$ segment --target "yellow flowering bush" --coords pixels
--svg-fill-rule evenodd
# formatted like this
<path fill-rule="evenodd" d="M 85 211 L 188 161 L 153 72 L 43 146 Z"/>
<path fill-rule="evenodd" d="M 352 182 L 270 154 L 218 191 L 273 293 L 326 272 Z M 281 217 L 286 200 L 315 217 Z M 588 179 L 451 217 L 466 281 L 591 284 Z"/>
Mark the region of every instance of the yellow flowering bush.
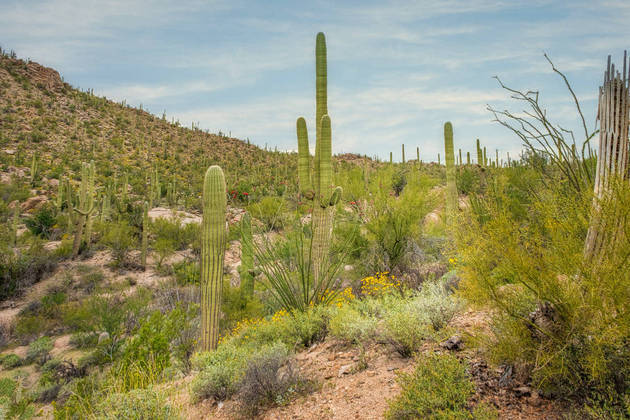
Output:
<path fill-rule="evenodd" d="M 393 275 L 390 276 L 388 272 L 379 272 L 372 276 L 366 277 L 361 280 L 361 293 L 366 296 L 370 296 L 379 297 L 391 292 L 400 290 L 401 286 L 401 282 Z"/>

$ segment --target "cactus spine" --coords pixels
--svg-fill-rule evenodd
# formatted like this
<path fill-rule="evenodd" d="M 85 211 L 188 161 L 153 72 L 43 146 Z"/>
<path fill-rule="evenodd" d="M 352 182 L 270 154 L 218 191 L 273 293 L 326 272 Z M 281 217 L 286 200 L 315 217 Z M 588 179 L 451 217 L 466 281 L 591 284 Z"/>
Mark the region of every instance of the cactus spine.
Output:
<path fill-rule="evenodd" d="M 220 301 L 222 293 L 222 284 L 225 244 L 227 234 L 226 230 L 225 219 L 227 203 L 225 177 L 220 167 L 215 165 L 209 167 L 205 174 L 203 190 L 202 252 L 201 259 L 201 309 L 202 323 L 201 336 L 202 350 L 207 351 L 215 349 L 218 343 L 218 329 L 219 325 Z"/>
<path fill-rule="evenodd" d="M 75 259 L 78 255 L 83 235 L 84 226 L 87 220 L 94 210 L 94 202 L 93 198 L 94 186 L 94 162 L 88 163 L 83 163 L 80 188 L 79 193 L 79 206 L 72 209 L 78 214 L 76 227 L 74 235 L 72 255 Z"/>
<path fill-rule="evenodd" d="M 241 219 L 241 263 L 240 268 L 241 290 L 244 295 L 249 298 L 253 297 L 254 287 L 254 277 L 253 273 L 254 267 L 254 258 L 253 239 L 251 223 L 251 216 L 246 212 Z"/>
<path fill-rule="evenodd" d="M 445 159 L 446 167 L 447 188 L 446 189 L 446 208 L 447 220 L 451 221 L 455 214 L 457 207 L 457 192 L 456 181 L 455 164 L 453 140 L 453 130 L 451 122 L 446 122 L 444 126 Z"/>
<path fill-rule="evenodd" d="M 335 204 L 339 201 L 341 194 L 341 187 L 332 188 L 332 146 L 331 123 L 330 118 L 327 114 L 327 68 L 325 35 L 319 32 L 316 39 L 316 141 L 315 154 L 312 177 L 308 175 L 310 157 L 308 143 L 306 124 L 303 118 L 297 119 L 298 155 L 298 173 L 300 185 L 300 190 L 305 198 L 314 200 L 312 222 L 313 229 L 312 256 L 313 269 L 316 282 L 319 278 L 321 270 L 328 256 L 332 233 Z"/>

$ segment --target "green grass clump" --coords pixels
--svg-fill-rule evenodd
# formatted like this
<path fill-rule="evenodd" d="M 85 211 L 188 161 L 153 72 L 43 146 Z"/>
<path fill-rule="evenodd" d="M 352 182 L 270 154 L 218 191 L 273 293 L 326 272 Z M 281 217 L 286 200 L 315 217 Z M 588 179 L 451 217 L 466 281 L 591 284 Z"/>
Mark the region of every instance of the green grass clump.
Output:
<path fill-rule="evenodd" d="M 99 420 L 115 420 L 119 419 L 142 420 L 146 419 L 159 420 L 172 420 L 180 418 L 175 409 L 167 402 L 165 397 L 158 391 L 151 388 L 146 389 L 137 389 L 124 393 L 115 393 L 110 395 L 99 403 L 96 410 L 95 418 Z"/>
<path fill-rule="evenodd" d="M 49 353 L 53 346 L 53 340 L 49 337 L 41 337 L 30 344 L 27 350 L 25 360 L 26 364 L 35 363 L 42 365 L 50 358 Z"/>
<path fill-rule="evenodd" d="M 417 356 L 415 369 L 411 374 L 401 373 L 398 377 L 398 382 L 401 387 L 401 394 L 389 402 L 386 418 L 399 420 L 410 419 L 468 419 L 473 418 L 467 409 L 467 402 L 474 392 L 474 387 L 463 365 L 453 355 L 424 354 Z"/>

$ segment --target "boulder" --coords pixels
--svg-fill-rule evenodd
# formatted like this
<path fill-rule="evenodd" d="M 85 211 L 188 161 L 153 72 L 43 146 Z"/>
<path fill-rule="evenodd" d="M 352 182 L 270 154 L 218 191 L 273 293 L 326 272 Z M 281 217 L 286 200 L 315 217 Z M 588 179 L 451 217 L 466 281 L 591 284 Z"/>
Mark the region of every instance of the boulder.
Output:
<path fill-rule="evenodd" d="M 48 200 L 47 196 L 43 195 L 40 195 L 28 198 L 25 202 L 21 204 L 21 210 L 24 212 L 37 209 L 39 208 L 48 201 Z"/>

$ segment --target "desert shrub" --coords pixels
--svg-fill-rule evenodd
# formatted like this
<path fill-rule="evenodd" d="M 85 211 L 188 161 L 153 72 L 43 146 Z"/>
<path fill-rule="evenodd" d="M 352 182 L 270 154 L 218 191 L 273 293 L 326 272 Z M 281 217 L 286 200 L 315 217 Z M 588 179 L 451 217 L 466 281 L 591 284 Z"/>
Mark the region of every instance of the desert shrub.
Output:
<path fill-rule="evenodd" d="M 13 297 L 19 294 L 27 287 L 40 281 L 44 276 L 52 271 L 57 266 L 57 260 L 50 255 L 50 253 L 43 248 L 41 241 L 33 240 L 27 249 L 22 249 L 15 254 L 12 249 L 8 247 L 9 240 L 3 241 L 0 244 L 0 301 Z"/>
<path fill-rule="evenodd" d="M 136 232 L 124 219 L 123 221 L 110 223 L 106 229 L 101 239 L 102 244 L 111 250 L 113 259 L 114 266 L 121 267 L 125 265 L 129 251 L 135 246 L 137 242 Z"/>
<path fill-rule="evenodd" d="M 70 338 L 69 343 L 76 348 L 81 349 L 92 348 L 96 346 L 98 342 L 98 335 L 94 332 L 78 332 L 73 334 Z"/>
<path fill-rule="evenodd" d="M 427 194 L 431 181 L 424 178 L 414 178 L 397 200 L 385 197 L 377 198 L 370 211 L 368 221 L 365 225 L 366 237 L 370 244 L 365 264 L 368 272 L 396 271 L 408 247 L 410 242 L 419 235 L 420 220 L 431 210 L 432 198 Z"/>
<path fill-rule="evenodd" d="M 176 411 L 167 401 L 164 395 L 160 392 L 154 389 L 137 389 L 124 393 L 115 393 L 108 396 L 101 401 L 97 406 L 95 416 L 96 419 L 109 420 L 121 419 L 140 420 L 146 419 L 165 420 L 170 420 L 179 418 Z"/>
<path fill-rule="evenodd" d="M 38 209 L 29 217 L 24 220 L 26 227 L 35 235 L 48 239 L 50 238 L 53 232 L 53 228 L 56 224 L 56 218 L 54 212 L 54 208 L 52 204 L 47 204 Z"/>
<path fill-rule="evenodd" d="M 53 340 L 49 337 L 41 337 L 30 344 L 27 350 L 25 359 L 26 363 L 36 363 L 42 366 L 50 357 L 49 353 L 53 346 Z"/>
<path fill-rule="evenodd" d="M 376 335 L 378 323 L 378 319 L 372 316 L 360 313 L 355 307 L 348 305 L 344 305 L 337 309 L 329 322 L 329 333 L 333 336 L 351 343 L 364 343 L 372 338 Z"/>
<path fill-rule="evenodd" d="M 194 400 L 199 401 L 210 397 L 220 400 L 224 400 L 235 394 L 238 389 L 238 383 L 243 373 L 247 359 L 252 353 L 251 348 L 244 346 L 238 346 L 231 342 L 227 342 L 219 345 L 218 349 L 212 352 L 205 352 L 196 354 L 192 360 L 193 367 L 200 370 L 199 374 L 195 377 L 191 383 L 190 390 Z"/>
<path fill-rule="evenodd" d="M 286 404 L 291 397 L 308 389 L 310 383 L 302 377 L 296 367 L 290 359 L 285 346 L 281 344 L 276 344 L 260 351 L 249 360 L 239 385 L 238 397 L 241 409 L 244 413 L 252 417 L 258 414 L 260 410 L 267 406 L 275 404 L 280 405 Z"/>
<path fill-rule="evenodd" d="M 21 387 L 17 382 L 9 378 L 0 379 L 0 414 L 2 418 L 21 419 L 29 419 L 33 417 L 35 413 L 31 398 L 26 395 L 26 390 Z"/>
<path fill-rule="evenodd" d="M 463 365 L 452 355 L 423 354 L 416 359 L 416 367 L 412 373 L 399 373 L 398 382 L 401 387 L 401 394 L 389 402 L 386 418 L 391 419 L 416 419 L 420 418 L 433 419 L 468 419 L 473 418 L 466 408 L 468 400 L 474 393 L 474 387 Z"/>
<path fill-rule="evenodd" d="M 229 280 L 225 279 L 223 284 L 222 293 L 222 304 L 221 309 L 224 315 L 220 320 L 220 329 L 223 331 L 228 331 L 233 329 L 239 321 L 245 319 L 260 318 L 265 314 L 263 304 L 255 297 L 249 297 L 248 294 L 243 292 L 242 287 L 232 287 Z"/>
<path fill-rule="evenodd" d="M 430 282 L 425 284 L 421 291 L 410 298 L 393 301 L 386 310 L 384 317 L 385 330 L 383 335 L 396 349 L 402 356 L 409 357 L 421 344 L 425 339 L 434 337 L 436 332 L 445 326 L 459 308 L 458 300 L 451 297 L 441 282 Z"/>
<path fill-rule="evenodd" d="M 1 361 L 2 366 L 3 366 L 8 369 L 12 369 L 16 367 L 23 365 L 23 361 L 18 355 L 14 354 L 7 354 L 2 356 Z"/>
<path fill-rule="evenodd" d="M 267 228 L 271 230 L 281 230 L 284 226 L 287 220 L 284 214 L 286 210 L 286 203 L 282 197 L 264 197 L 261 201 L 250 205 L 248 209 L 252 216 L 261 221 L 265 226 Z"/>
<path fill-rule="evenodd" d="M 156 243 L 161 240 L 168 244 L 174 251 L 183 250 L 191 246 L 191 245 L 199 234 L 200 230 L 199 224 L 192 223 L 182 224 L 181 220 L 176 218 L 171 220 L 163 218 L 157 218 L 151 222 L 151 233 L 156 237 Z"/>
<path fill-rule="evenodd" d="M 470 300 L 489 307 L 494 311 L 493 336 L 488 338 L 486 345 L 494 362 L 515 365 L 526 379 L 530 375 L 535 386 L 555 395 L 611 401 L 621 407 L 630 387 L 630 352 L 627 345 L 630 335 L 630 314 L 628 310 L 630 272 L 624 268 L 629 248 L 626 241 L 618 241 L 606 247 L 597 261 L 592 262 L 584 259 L 584 245 L 592 203 L 592 193 L 578 194 L 559 180 L 551 189 L 540 183 L 531 188 L 531 182 L 513 183 L 507 176 L 498 176 L 482 202 L 486 217 L 479 217 L 474 209 L 463 218 L 458 238 L 461 257 L 462 293 Z M 626 184 L 613 189 L 608 199 L 600 202 L 603 225 L 626 233 L 630 190 Z"/>
<path fill-rule="evenodd" d="M 200 270 L 198 262 L 194 261 L 185 260 L 173 264 L 173 269 L 174 275 L 178 285 L 183 286 L 183 285 L 199 283 L 200 275 Z"/>

